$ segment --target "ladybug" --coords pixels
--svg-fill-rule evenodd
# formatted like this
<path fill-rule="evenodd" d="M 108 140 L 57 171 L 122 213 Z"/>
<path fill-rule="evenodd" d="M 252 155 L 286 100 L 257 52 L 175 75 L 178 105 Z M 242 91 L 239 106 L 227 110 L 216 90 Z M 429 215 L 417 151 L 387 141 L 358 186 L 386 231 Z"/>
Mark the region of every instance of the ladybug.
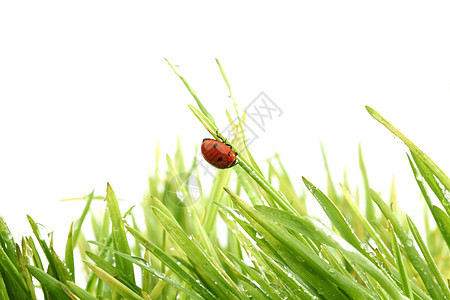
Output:
<path fill-rule="evenodd" d="M 208 138 L 204 138 L 202 143 L 201 150 L 203 156 L 206 161 L 215 167 L 221 169 L 229 168 L 235 166 L 238 162 L 236 159 L 237 154 L 232 149 L 231 145 Z"/>

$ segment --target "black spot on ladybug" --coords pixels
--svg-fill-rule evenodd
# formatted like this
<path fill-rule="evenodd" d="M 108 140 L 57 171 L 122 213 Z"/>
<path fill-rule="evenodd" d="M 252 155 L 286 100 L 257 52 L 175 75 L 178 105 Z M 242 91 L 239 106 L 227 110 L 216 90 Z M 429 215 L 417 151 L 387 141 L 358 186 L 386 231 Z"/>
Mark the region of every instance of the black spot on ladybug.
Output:
<path fill-rule="evenodd" d="M 218 145 L 218 143 L 215 143 L 213 146 L 215 149 Z"/>
<path fill-rule="evenodd" d="M 219 157 L 217 160 L 217 162 L 221 162 L 222 161 L 222 157 Z"/>
<path fill-rule="evenodd" d="M 228 156 L 231 156 L 231 152 L 228 152 Z"/>

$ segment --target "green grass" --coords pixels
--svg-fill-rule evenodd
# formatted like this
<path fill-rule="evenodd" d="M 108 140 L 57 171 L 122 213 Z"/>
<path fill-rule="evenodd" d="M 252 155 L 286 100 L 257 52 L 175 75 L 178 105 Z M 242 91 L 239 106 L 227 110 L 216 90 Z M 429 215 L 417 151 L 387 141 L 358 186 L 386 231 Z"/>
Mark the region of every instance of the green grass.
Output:
<path fill-rule="evenodd" d="M 410 151 L 406 157 L 425 201 L 425 235 L 421 236 L 413 221 L 398 208 L 394 183 L 390 199 L 383 199 L 370 184 L 361 151 L 359 157 L 363 187 L 351 187 L 345 178 L 337 186 L 331 175 L 323 148 L 327 186 L 326 193 L 303 177 L 304 189 L 300 192 L 293 187 L 298 178 L 290 178 L 278 155 L 269 161 L 266 175 L 252 156 L 243 136 L 246 115 L 239 112 L 223 67 L 217 62 L 233 103 L 238 124 L 231 123 L 235 138 L 230 142 L 238 154 L 239 164 L 231 169 L 217 170 L 210 189 L 206 190 L 198 181 L 201 197 L 197 200 L 186 182 L 191 175 L 200 178 L 196 160 L 187 165 L 180 143 L 174 155 L 166 157 L 167 166 L 162 172 L 159 168 L 159 150 L 156 151 L 156 169 L 149 179 L 149 190 L 140 206 L 123 211 L 112 187 L 108 183 L 105 196 L 86 195 L 84 212 L 68 230 L 66 252 L 57 254 L 53 248 L 53 237 L 43 237 L 36 222 L 28 216 L 34 236 L 25 237 L 19 242 L 15 241 L 4 220 L 0 218 L 0 299 L 35 299 L 41 295 L 47 299 L 334 299 L 450 299 L 449 283 L 450 273 L 450 180 L 436 164 L 411 141 L 373 109 L 367 106 L 369 114 L 406 144 Z M 197 105 L 188 107 L 215 139 L 218 129 L 213 118 L 184 77 L 168 62 L 194 98 Z M 315 201 L 323 210 L 329 220 L 319 220 L 308 213 L 306 201 Z M 105 200 L 104 214 L 92 213 L 91 204 L 95 198 Z M 85 241 L 87 231 L 92 231 L 96 241 Z M 76 262 L 75 250 L 80 252 L 82 262 Z M 91 218 L 91 229 L 84 222 L 87 216 Z M 82 276 L 88 279 L 86 284 L 80 285 Z M 75 268 L 82 263 L 84 268 Z"/>

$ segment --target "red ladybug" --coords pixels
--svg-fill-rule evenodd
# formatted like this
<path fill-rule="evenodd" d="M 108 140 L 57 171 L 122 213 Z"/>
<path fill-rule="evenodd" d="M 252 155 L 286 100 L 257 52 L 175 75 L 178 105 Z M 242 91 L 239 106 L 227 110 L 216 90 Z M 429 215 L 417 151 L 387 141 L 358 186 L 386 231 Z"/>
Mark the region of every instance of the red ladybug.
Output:
<path fill-rule="evenodd" d="M 205 138 L 202 143 L 201 150 L 203 156 L 205 160 L 216 168 L 223 169 L 232 167 L 237 164 L 238 161 L 236 159 L 237 154 L 233 151 L 231 146 L 222 142 L 217 141 L 213 139 Z"/>

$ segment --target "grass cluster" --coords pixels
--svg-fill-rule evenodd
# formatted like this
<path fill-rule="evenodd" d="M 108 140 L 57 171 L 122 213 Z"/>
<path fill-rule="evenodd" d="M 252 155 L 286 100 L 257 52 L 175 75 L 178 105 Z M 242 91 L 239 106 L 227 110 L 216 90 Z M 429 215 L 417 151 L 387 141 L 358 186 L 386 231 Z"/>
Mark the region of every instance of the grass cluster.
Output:
<path fill-rule="evenodd" d="M 35 299 L 41 296 L 46 299 L 333 299 L 450 299 L 449 283 L 450 273 L 450 180 L 437 165 L 405 136 L 374 110 L 367 107 L 369 114 L 405 143 L 410 150 L 407 157 L 427 207 L 425 222 L 425 235 L 421 236 L 413 221 L 397 207 L 395 196 L 386 201 L 370 187 L 361 154 L 360 163 L 364 185 L 362 194 L 344 181 L 337 189 L 328 171 L 328 189 L 324 193 L 304 177 L 305 191 L 299 194 L 278 157 L 268 162 L 268 172 L 264 174 L 250 153 L 244 139 L 245 115 L 240 116 L 223 69 L 218 63 L 238 116 L 239 123 L 230 122 L 236 138 L 230 142 L 238 154 L 239 164 L 231 169 L 217 170 L 210 189 L 204 191 L 200 181 L 196 183 L 201 196 L 196 198 L 189 184 L 189 177 L 199 178 L 196 160 L 187 166 L 180 146 L 173 157 L 167 156 L 167 171 L 156 170 L 149 180 L 149 192 L 140 206 L 122 212 L 112 187 L 108 183 L 105 197 L 87 196 L 84 212 L 69 230 L 65 252 L 57 254 L 53 247 L 53 236 L 43 236 L 37 223 L 27 216 L 35 236 L 24 237 L 16 244 L 4 220 L 0 218 L 0 299 Z M 212 117 L 187 82 L 169 63 L 195 99 L 198 107 L 188 106 L 213 137 L 222 137 Z M 320 221 L 308 215 L 306 202 L 316 200 L 329 219 Z M 96 198 L 105 199 L 105 212 L 101 217 L 91 212 L 91 203 Z M 86 241 L 84 221 L 90 214 L 95 241 Z M 80 252 L 85 268 L 75 270 L 74 251 Z M 75 276 L 86 276 L 87 285 L 77 285 Z M 136 214 L 144 214 L 142 223 Z"/>

